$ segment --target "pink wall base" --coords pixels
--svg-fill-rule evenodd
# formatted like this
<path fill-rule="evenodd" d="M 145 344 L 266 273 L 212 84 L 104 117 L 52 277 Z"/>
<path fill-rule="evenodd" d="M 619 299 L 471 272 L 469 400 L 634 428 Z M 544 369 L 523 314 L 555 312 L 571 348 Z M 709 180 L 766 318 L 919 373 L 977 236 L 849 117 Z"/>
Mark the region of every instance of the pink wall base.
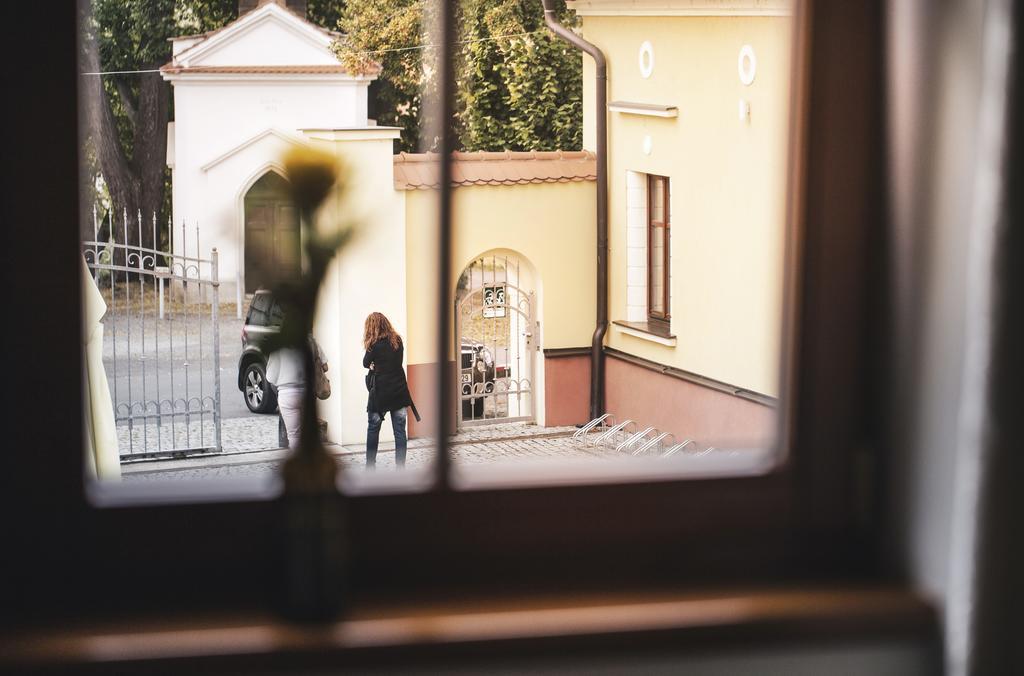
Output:
<path fill-rule="evenodd" d="M 408 426 L 409 438 L 435 436 L 438 417 L 437 395 L 438 381 L 438 371 L 436 363 L 423 363 L 419 364 L 409 364 L 407 368 L 407 379 L 410 392 L 422 419 L 418 424 L 410 410 L 408 418 Z M 450 423 L 454 431 L 456 422 L 456 410 L 452 406 Z M 449 363 L 449 367 L 455 374 L 456 365 L 454 361 Z"/>
<path fill-rule="evenodd" d="M 680 440 L 691 438 L 699 444 L 727 447 L 761 446 L 771 441 L 776 429 L 776 408 L 675 377 L 659 373 L 609 355 L 606 358 L 606 411 L 613 414 L 618 421 L 629 419 L 636 421 L 641 427 L 653 426 L 663 432 L 671 432 Z"/>
<path fill-rule="evenodd" d="M 561 357 L 555 356 L 545 356 L 544 362 L 545 378 L 545 425 L 550 427 L 581 424 L 589 421 L 590 363 L 589 356 L 574 355 Z"/>

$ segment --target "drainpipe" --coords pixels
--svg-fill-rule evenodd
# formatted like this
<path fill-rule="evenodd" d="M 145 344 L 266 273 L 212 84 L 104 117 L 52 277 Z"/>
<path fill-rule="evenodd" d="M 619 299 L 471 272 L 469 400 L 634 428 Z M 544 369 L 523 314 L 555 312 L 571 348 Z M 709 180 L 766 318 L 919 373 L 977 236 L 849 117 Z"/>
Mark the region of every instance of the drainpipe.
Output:
<path fill-rule="evenodd" d="M 591 354 L 591 379 L 590 418 L 594 419 L 603 415 L 605 387 L 603 341 L 608 325 L 608 192 L 607 159 L 607 69 L 605 57 L 599 48 L 583 39 L 559 23 L 557 19 L 553 0 L 542 0 L 546 25 L 555 35 L 594 58 L 596 69 L 595 104 L 597 145 L 596 149 L 597 171 L 597 234 L 597 283 L 596 326 L 592 339 Z"/>

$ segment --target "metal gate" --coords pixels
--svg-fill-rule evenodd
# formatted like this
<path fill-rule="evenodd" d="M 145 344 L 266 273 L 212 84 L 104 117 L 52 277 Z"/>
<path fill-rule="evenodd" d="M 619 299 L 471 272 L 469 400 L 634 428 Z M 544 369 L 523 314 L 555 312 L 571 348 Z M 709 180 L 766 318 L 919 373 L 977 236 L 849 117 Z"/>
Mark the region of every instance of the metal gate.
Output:
<path fill-rule="evenodd" d="M 121 461 L 221 452 L 221 415 L 218 255 L 214 248 L 206 259 L 201 256 L 198 225 L 195 229 L 195 243 L 191 248 L 184 223 L 181 227 L 176 253 L 159 250 L 156 216 L 145 223 L 139 211 L 130 218 L 126 209 L 116 218 L 112 209 L 101 223 L 94 210 L 94 239 L 82 243 L 85 260 L 108 306 L 104 319 L 104 363 L 113 402 Z M 118 228 L 125 243 L 131 230 L 136 230 L 140 244 L 144 227 L 152 229 L 153 248 L 99 241 L 101 229 L 109 236 Z"/>
<path fill-rule="evenodd" d="M 465 270 L 460 278 L 456 294 L 456 349 L 459 372 L 459 396 L 458 419 L 460 426 L 517 421 L 532 421 L 534 417 L 534 384 L 535 354 L 539 342 L 534 318 L 535 293 L 523 287 L 523 273 L 518 257 L 493 255 L 477 259 Z"/>

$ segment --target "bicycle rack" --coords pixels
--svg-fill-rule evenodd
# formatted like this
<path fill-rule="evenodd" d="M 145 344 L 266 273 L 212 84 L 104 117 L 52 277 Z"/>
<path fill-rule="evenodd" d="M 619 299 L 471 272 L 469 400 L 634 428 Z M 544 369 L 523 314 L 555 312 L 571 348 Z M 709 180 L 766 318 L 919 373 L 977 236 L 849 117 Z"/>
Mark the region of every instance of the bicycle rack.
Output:
<path fill-rule="evenodd" d="M 649 440 L 632 452 L 633 457 L 641 455 L 654 446 L 662 444 L 662 440 L 670 436 L 674 442 L 675 438 L 673 434 L 668 432 L 664 432 Z"/>
<path fill-rule="evenodd" d="M 615 421 L 611 413 L 607 413 L 590 421 L 573 433 L 572 438 L 575 441 L 581 441 L 586 446 L 586 438 L 589 432 L 603 423 Z"/>
<path fill-rule="evenodd" d="M 606 440 L 611 438 L 617 434 L 623 432 L 628 425 L 633 425 L 635 429 L 636 422 L 628 419 L 611 427 L 610 427 L 593 441 L 593 445 L 595 446 L 599 445 Z"/>
<path fill-rule="evenodd" d="M 647 435 L 652 431 L 657 432 L 656 428 L 650 426 L 628 437 L 616 446 L 615 451 L 620 452 L 642 442 Z"/>
<path fill-rule="evenodd" d="M 664 458 L 669 457 L 682 450 L 688 446 L 695 443 L 692 439 L 687 439 L 682 442 L 675 445 L 670 448 L 660 457 Z"/>
<path fill-rule="evenodd" d="M 666 458 L 685 451 L 692 457 L 703 456 L 720 449 L 711 445 L 699 451 L 697 444 L 691 437 L 677 443 L 674 433 L 662 432 L 652 426 L 648 426 L 639 431 L 637 422 L 630 418 L 618 423 L 612 414 L 606 413 L 588 422 L 573 433 L 571 439 L 584 447 L 616 444 L 614 450 L 619 453 L 628 452 L 633 456 L 640 456 L 656 448 L 661 452 L 657 457 Z"/>

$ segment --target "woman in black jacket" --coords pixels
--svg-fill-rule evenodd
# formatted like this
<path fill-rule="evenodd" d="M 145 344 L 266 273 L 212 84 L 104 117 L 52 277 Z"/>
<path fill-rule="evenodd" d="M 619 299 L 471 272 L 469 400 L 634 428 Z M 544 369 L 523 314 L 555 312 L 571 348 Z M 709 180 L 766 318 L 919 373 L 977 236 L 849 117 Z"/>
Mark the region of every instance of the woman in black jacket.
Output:
<path fill-rule="evenodd" d="M 406 424 L 407 416 L 406 410 L 412 403 L 403 366 L 404 348 L 401 338 L 383 314 L 374 312 L 367 317 L 364 329 L 364 350 L 363 367 L 371 370 L 367 377 L 367 384 L 370 390 L 367 403 L 368 422 L 366 448 L 366 466 L 375 467 L 380 428 L 385 416 L 390 412 L 395 441 L 395 460 L 398 467 L 404 466 L 407 446 Z"/>

